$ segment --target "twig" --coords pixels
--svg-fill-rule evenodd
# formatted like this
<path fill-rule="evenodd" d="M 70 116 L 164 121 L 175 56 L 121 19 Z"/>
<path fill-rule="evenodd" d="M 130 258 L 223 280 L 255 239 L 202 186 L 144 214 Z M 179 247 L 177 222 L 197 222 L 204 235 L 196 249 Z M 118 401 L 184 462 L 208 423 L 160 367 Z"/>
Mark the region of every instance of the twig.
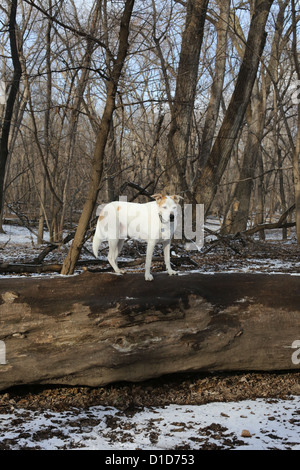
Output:
<path fill-rule="evenodd" d="M 211 235 L 213 235 L 217 237 L 219 242 L 223 243 L 226 247 L 228 247 L 237 254 L 241 254 L 239 250 L 231 245 L 228 236 L 220 235 L 220 233 L 212 231 L 206 227 L 205 226 L 204 230 Z"/>
<path fill-rule="evenodd" d="M 0 248 L 0 250 L 4 250 L 6 246 L 7 246 L 11 239 L 10 237 Z"/>
<path fill-rule="evenodd" d="M 147 186 L 143 188 L 137 184 L 133 182 L 126 182 L 121 186 L 120 191 L 121 192 L 123 192 L 126 188 L 128 186 L 133 188 L 139 191 L 130 201 L 131 202 L 137 198 L 140 194 L 143 195 L 147 196 L 150 199 L 152 199 L 152 194 L 148 193 L 150 192 L 146 189 L 153 184 L 153 181 L 151 181 L 146 185 Z"/>

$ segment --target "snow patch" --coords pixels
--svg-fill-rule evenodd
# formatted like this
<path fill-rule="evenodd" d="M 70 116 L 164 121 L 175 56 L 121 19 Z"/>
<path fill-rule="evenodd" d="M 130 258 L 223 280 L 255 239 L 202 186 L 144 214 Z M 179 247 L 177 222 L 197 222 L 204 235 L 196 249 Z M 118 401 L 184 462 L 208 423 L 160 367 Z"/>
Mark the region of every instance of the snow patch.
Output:
<path fill-rule="evenodd" d="M 169 450 L 182 448 L 194 450 L 206 449 L 257 450 L 269 450 L 273 449 L 284 450 L 300 450 L 299 433 L 300 417 L 299 413 L 300 397 L 292 397 L 287 400 L 250 400 L 233 403 L 213 403 L 197 406 L 188 406 L 171 405 L 162 408 L 134 410 L 127 412 L 112 407 L 96 406 L 83 411 L 77 409 L 61 412 L 45 411 L 41 412 L 19 409 L 7 414 L 0 414 L 0 445 L 16 450 L 24 448 L 32 448 L 46 450 L 71 449 L 98 450 Z"/>

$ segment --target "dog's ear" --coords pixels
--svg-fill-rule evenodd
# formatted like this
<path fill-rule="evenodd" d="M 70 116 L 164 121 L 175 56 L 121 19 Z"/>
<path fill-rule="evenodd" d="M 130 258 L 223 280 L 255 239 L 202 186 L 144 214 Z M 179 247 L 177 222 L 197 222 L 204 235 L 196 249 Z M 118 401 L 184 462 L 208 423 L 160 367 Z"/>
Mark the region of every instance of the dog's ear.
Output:
<path fill-rule="evenodd" d="M 160 194 L 155 194 L 151 196 L 152 198 L 156 200 L 156 202 L 160 202 L 163 197 L 163 195 L 159 193 Z"/>
<path fill-rule="evenodd" d="M 184 198 L 178 195 L 172 195 L 171 198 L 176 202 L 174 203 L 179 204 L 180 200 L 181 200 Z"/>

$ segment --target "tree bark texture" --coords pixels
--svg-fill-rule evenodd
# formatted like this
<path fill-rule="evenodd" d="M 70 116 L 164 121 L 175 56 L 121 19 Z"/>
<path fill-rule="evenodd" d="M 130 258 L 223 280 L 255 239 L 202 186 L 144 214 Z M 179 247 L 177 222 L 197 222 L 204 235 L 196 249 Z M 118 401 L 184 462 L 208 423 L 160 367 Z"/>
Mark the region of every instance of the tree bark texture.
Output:
<path fill-rule="evenodd" d="M 234 91 L 224 119 L 206 165 L 203 170 L 199 180 L 199 188 L 201 188 L 201 201 L 204 205 L 206 214 L 208 213 L 218 188 L 219 183 L 227 166 L 232 150 L 242 123 L 250 100 L 258 69 L 261 57 L 266 41 L 266 35 L 265 28 L 273 0 L 256 0 L 255 5 L 254 13 L 252 18 L 243 60 L 240 69 Z"/>
<path fill-rule="evenodd" d="M 225 274 L 206 275 L 194 273 L 171 278 L 164 273 L 156 274 L 153 284 L 145 282 L 142 274 L 131 274 L 123 275 L 85 273 L 75 277 L 1 279 L 0 288 L 0 345 L 6 349 L 6 361 L 0 362 L 0 391 L 14 385 L 31 384 L 47 384 L 101 386 L 119 381 L 140 381 L 173 373 L 200 371 L 271 371 L 296 369 L 300 367 L 293 359 L 297 353 L 293 348 L 299 339 L 300 323 L 300 277 L 287 275 Z"/>

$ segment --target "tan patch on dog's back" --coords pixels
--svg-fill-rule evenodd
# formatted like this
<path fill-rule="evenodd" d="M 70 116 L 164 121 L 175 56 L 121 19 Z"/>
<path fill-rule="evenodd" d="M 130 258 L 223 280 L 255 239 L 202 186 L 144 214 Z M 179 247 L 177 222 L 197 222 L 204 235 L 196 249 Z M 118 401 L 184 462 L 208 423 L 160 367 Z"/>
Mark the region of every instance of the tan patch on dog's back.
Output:
<path fill-rule="evenodd" d="M 99 222 L 100 222 L 105 219 L 105 216 L 102 211 L 99 216 L 99 220 L 98 218 Z"/>

